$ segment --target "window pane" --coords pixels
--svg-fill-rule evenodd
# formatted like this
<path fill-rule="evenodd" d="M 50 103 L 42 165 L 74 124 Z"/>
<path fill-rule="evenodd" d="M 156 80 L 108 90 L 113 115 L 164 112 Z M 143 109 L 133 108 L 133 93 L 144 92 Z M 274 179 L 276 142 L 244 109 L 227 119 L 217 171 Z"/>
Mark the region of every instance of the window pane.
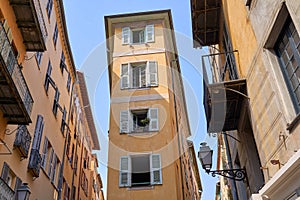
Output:
<path fill-rule="evenodd" d="M 289 58 L 291 58 L 293 54 L 292 48 L 291 47 L 289 43 L 286 47 L 286 51 L 288 55 Z"/>
<path fill-rule="evenodd" d="M 298 45 L 299 41 L 300 41 L 298 33 L 295 31 L 292 36 L 296 45 Z"/>
<path fill-rule="evenodd" d="M 287 64 L 289 60 L 287 56 L 286 51 L 284 51 L 282 55 L 282 58 L 285 66 Z"/>
<path fill-rule="evenodd" d="M 288 75 L 289 78 L 291 78 L 293 74 L 294 71 L 292 66 L 289 62 L 286 68 Z"/>
<path fill-rule="evenodd" d="M 293 75 L 291 79 L 292 84 L 293 88 L 297 88 L 299 84 L 298 77 L 297 79 L 296 75 Z"/>

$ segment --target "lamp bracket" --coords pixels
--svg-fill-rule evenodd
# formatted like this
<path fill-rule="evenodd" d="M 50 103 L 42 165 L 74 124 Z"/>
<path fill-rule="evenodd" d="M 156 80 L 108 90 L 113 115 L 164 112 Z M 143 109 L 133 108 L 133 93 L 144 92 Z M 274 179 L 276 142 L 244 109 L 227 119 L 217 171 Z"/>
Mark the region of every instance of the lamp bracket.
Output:
<path fill-rule="evenodd" d="M 241 169 L 222 170 L 211 170 L 209 169 L 205 171 L 209 174 L 210 172 L 212 176 L 215 177 L 217 175 L 218 175 L 231 179 L 238 181 L 242 181 L 246 179 L 247 176 L 245 168 L 243 168 Z"/>

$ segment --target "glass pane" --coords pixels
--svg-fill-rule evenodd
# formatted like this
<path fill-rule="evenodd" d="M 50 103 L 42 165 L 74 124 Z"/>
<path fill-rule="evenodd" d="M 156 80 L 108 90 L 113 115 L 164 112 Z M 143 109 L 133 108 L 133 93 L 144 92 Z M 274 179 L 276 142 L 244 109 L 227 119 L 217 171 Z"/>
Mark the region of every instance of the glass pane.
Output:
<path fill-rule="evenodd" d="M 286 51 L 288 55 L 289 58 L 291 58 L 293 53 L 290 43 L 289 45 L 289 42 L 286 48 Z"/>
<path fill-rule="evenodd" d="M 291 34 L 294 32 L 295 32 L 295 28 L 294 23 L 291 22 L 289 26 L 289 30 Z"/>
<path fill-rule="evenodd" d="M 286 46 L 287 42 L 288 44 L 288 39 L 286 35 L 285 34 L 282 40 L 283 45 Z"/>
<path fill-rule="evenodd" d="M 298 63 L 296 61 L 294 56 L 293 56 L 290 63 L 291 63 L 292 66 L 294 70 L 296 70 L 298 66 Z"/>
<path fill-rule="evenodd" d="M 292 76 L 294 72 L 294 71 L 290 63 L 289 63 L 286 68 L 288 75 L 289 78 L 292 77 Z"/>
<path fill-rule="evenodd" d="M 296 73 L 296 75 L 300 83 L 300 67 L 298 65 L 298 67 L 295 73 Z"/>
<path fill-rule="evenodd" d="M 287 64 L 289 60 L 287 56 L 286 51 L 284 51 L 281 57 L 282 57 L 284 63 L 282 64 L 286 65 Z"/>
<path fill-rule="evenodd" d="M 298 87 L 295 92 L 295 94 L 297 98 L 297 101 L 299 104 L 300 100 L 300 87 Z"/>
<path fill-rule="evenodd" d="M 299 36 L 297 32 L 298 31 L 295 31 L 292 36 L 296 45 L 298 45 L 299 41 L 300 41 Z"/>
<path fill-rule="evenodd" d="M 299 81 L 295 74 L 294 74 L 291 79 L 291 84 L 292 82 L 293 89 L 297 88 L 299 84 Z"/>

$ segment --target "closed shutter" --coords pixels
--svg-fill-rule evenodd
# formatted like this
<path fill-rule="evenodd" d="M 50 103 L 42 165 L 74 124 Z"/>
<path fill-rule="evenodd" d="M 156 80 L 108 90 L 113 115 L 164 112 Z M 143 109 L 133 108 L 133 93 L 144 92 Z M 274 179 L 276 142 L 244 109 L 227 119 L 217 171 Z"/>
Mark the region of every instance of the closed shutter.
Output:
<path fill-rule="evenodd" d="M 162 179 L 161 166 L 161 162 L 160 155 L 158 154 L 152 154 L 151 157 L 150 167 L 151 171 L 151 184 L 162 184 Z"/>
<path fill-rule="evenodd" d="M 129 27 L 123 27 L 122 30 L 122 44 L 129 44 L 130 42 L 131 35 L 131 31 Z"/>
<path fill-rule="evenodd" d="M 51 175 L 53 164 L 53 162 L 54 158 L 53 160 L 54 155 L 54 151 L 52 148 L 51 150 L 49 162 L 48 171 L 48 177 L 52 176 Z"/>
<path fill-rule="evenodd" d="M 146 42 L 154 42 L 154 25 L 147 25 L 145 29 L 146 35 L 145 33 L 146 37 Z"/>
<path fill-rule="evenodd" d="M 53 166 L 51 180 L 52 183 L 55 183 L 56 173 L 57 161 L 57 157 L 54 153 L 53 161 L 53 165 L 51 166 Z"/>
<path fill-rule="evenodd" d="M 120 113 L 120 133 L 129 133 L 129 118 L 130 114 L 128 110 L 122 110 Z"/>
<path fill-rule="evenodd" d="M 158 108 L 150 108 L 148 112 L 148 118 L 150 119 L 149 130 L 152 131 L 157 131 L 159 130 L 158 115 Z"/>
<path fill-rule="evenodd" d="M 128 156 L 122 156 L 120 159 L 120 170 L 119 185 L 120 187 L 124 187 L 129 186 L 131 185 L 131 181 L 130 166 L 130 157 Z"/>
<path fill-rule="evenodd" d="M 129 68 L 130 68 L 128 63 L 126 64 L 122 64 L 121 67 L 121 78 L 120 85 L 121 89 L 128 88 L 129 88 Z"/>
<path fill-rule="evenodd" d="M 156 86 L 158 85 L 157 68 L 157 62 L 155 61 L 151 61 L 147 62 L 147 86 Z"/>
<path fill-rule="evenodd" d="M 1 178 L 6 182 L 7 182 L 8 174 L 10 169 L 7 163 L 5 162 L 4 161 L 1 175 Z"/>
<path fill-rule="evenodd" d="M 46 138 L 45 136 L 43 149 L 42 154 L 41 156 L 42 158 L 41 166 L 44 170 L 46 167 L 47 155 L 48 145 L 48 141 L 47 137 Z"/>

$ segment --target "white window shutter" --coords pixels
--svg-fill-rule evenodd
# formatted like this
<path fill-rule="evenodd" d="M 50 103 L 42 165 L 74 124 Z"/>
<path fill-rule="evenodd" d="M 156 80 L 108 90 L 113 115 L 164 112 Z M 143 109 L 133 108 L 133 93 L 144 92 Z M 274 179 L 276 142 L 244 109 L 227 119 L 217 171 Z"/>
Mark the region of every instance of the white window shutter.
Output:
<path fill-rule="evenodd" d="M 159 129 L 158 114 L 158 108 L 150 108 L 148 111 L 148 118 L 150 119 L 149 130 L 152 131 L 158 131 Z"/>
<path fill-rule="evenodd" d="M 145 29 L 146 42 L 154 42 L 154 26 L 153 24 L 151 25 L 147 25 Z"/>
<path fill-rule="evenodd" d="M 122 187 L 130 186 L 131 185 L 131 181 L 130 164 L 130 157 L 128 156 L 122 156 L 120 159 L 120 167 L 119 182 L 119 186 Z"/>
<path fill-rule="evenodd" d="M 147 86 L 157 86 L 158 84 L 157 67 L 157 62 L 155 61 L 148 61 L 147 64 Z"/>
<path fill-rule="evenodd" d="M 151 158 L 150 162 L 151 176 L 151 183 L 152 185 L 157 184 L 162 184 L 162 177 L 161 166 L 161 162 L 160 155 L 158 154 L 153 154 L 149 157 Z"/>
<path fill-rule="evenodd" d="M 130 42 L 131 35 L 131 31 L 129 27 L 123 27 L 122 30 L 122 44 L 129 44 Z"/>
<path fill-rule="evenodd" d="M 130 114 L 128 110 L 122 110 L 120 113 L 120 133 L 129 133 L 129 120 Z"/>
<path fill-rule="evenodd" d="M 128 88 L 129 88 L 129 71 L 130 67 L 128 63 L 126 64 L 122 64 L 121 67 L 121 78 L 120 85 L 121 89 Z"/>

